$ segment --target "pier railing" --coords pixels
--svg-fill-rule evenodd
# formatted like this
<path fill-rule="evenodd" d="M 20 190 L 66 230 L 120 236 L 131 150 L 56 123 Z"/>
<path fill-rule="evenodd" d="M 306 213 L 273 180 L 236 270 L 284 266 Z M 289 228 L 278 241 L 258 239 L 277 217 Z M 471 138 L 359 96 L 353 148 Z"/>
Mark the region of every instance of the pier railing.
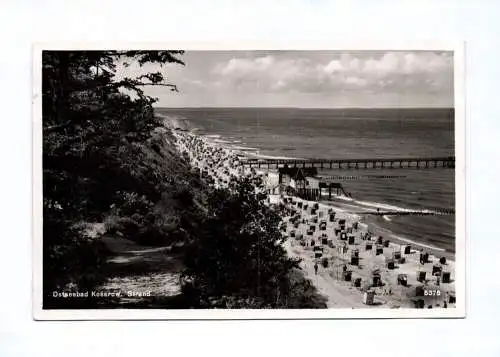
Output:
<path fill-rule="evenodd" d="M 248 159 L 239 161 L 244 166 L 255 167 L 279 168 L 286 167 L 314 167 L 322 169 L 366 169 L 385 168 L 389 169 L 408 168 L 455 168 L 455 156 L 449 156 L 447 157 L 429 157 L 397 158 L 352 159 L 306 159 L 302 160 L 282 159 Z"/>

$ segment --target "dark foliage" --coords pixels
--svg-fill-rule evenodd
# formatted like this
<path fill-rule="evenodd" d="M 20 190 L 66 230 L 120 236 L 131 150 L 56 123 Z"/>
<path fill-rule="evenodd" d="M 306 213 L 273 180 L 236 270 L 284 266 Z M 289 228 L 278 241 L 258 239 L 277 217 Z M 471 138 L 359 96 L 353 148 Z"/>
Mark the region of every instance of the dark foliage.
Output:
<path fill-rule="evenodd" d="M 282 245 L 284 238 L 278 228 L 280 220 L 279 214 L 265 205 L 265 194 L 255 194 L 255 186 L 250 180 L 244 179 L 234 185 L 233 190 L 214 190 L 207 199 L 208 213 L 196 222 L 190 234 L 193 239 L 185 259 L 186 269 L 184 273 L 186 281 L 184 288 L 187 296 L 201 306 L 210 307 L 279 307 L 284 303 L 290 289 L 288 275 L 293 268 L 298 268 L 299 260 L 288 258 Z"/>
<path fill-rule="evenodd" d="M 61 289 L 71 283 L 81 289 L 90 289 L 99 279 L 99 269 L 105 257 L 105 250 L 97 240 L 86 237 L 83 230 L 75 228 L 79 222 L 101 222 L 112 210 L 132 222 L 127 228 L 138 232 L 141 239 L 157 240 L 168 232 L 162 224 L 159 212 L 151 209 L 162 197 L 169 184 L 163 175 L 169 168 L 146 148 L 153 140 L 162 141 L 152 134 L 161 124 L 154 115 L 152 105 L 156 100 L 145 95 L 142 88 L 149 85 L 164 85 L 176 91 L 175 85 L 165 82 L 162 73 L 151 73 L 133 78 L 116 79 L 115 74 L 118 64 L 133 60 L 142 65 L 148 63 L 183 63 L 178 57 L 182 51 L 44 51 L 42 64 L 43 156 L 43 222 L 44 296 L 49 300 L 52 291 Z M 133 98 L 126 92 L 135 94 Z"/>

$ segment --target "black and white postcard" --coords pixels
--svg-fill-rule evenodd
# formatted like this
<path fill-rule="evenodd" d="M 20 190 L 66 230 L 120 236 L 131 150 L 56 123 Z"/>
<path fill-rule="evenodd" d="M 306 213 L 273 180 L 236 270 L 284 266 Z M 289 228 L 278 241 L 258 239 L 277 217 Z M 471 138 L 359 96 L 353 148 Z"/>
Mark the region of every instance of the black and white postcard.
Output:
<path fill-rule="evenodd" d="M 355 43 L 349 46 L 299 44 L 224 44 L 160 44 L 111 48 L 95 46 L 36 46 L 34 53 L 34 315 L 36 319 L 223 319 L 464 317 L 466 308 L 465 141 L 463 45 Z"/>

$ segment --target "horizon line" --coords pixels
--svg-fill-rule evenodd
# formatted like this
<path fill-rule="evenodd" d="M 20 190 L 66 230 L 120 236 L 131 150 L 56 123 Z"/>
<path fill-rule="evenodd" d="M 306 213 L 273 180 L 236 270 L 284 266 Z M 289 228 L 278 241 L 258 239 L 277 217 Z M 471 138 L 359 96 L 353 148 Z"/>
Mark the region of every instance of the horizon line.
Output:
<path fill-rule="evenodd" d="M 307 107 L 285 106 L 261 106 L 263 107 L 255 106 L 183 106 L 185 107 L 179 106 L 174 107 L 166 106 L 153 106 L 153 108 L 162 109 L 326 109 L 342 109 L 340 110 L 349 109 L 392 109 L 396 110 L 405 109 L 454 109 L 456 108 L 454 106 L 432 107 L 369 107 Z"/>

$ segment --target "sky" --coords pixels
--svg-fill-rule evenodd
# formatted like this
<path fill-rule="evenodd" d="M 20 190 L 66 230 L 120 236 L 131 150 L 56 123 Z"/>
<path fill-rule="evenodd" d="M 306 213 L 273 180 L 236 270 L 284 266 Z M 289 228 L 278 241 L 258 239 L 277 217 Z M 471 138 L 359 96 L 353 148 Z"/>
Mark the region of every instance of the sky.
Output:
<path fill-rule="evenodd" d="M 153 70 L 162 72 L 169 82 L 177 85 L 179 93 L 171 92 L 165 87 L 146 87 L 146 93 L 159 99 L 156 107 L 300 107 L 304 108 L 393 107 L 453 107 L 453 52 L 414 51 L 410 52 L 354 51 L 188 51 L 181 57 L 186 65 L 168 64 L 161 68 L 157 65 L 148 65 L 140 68 L 136 63 L 120 70 L 119 76 L 132 76 Z"/>

